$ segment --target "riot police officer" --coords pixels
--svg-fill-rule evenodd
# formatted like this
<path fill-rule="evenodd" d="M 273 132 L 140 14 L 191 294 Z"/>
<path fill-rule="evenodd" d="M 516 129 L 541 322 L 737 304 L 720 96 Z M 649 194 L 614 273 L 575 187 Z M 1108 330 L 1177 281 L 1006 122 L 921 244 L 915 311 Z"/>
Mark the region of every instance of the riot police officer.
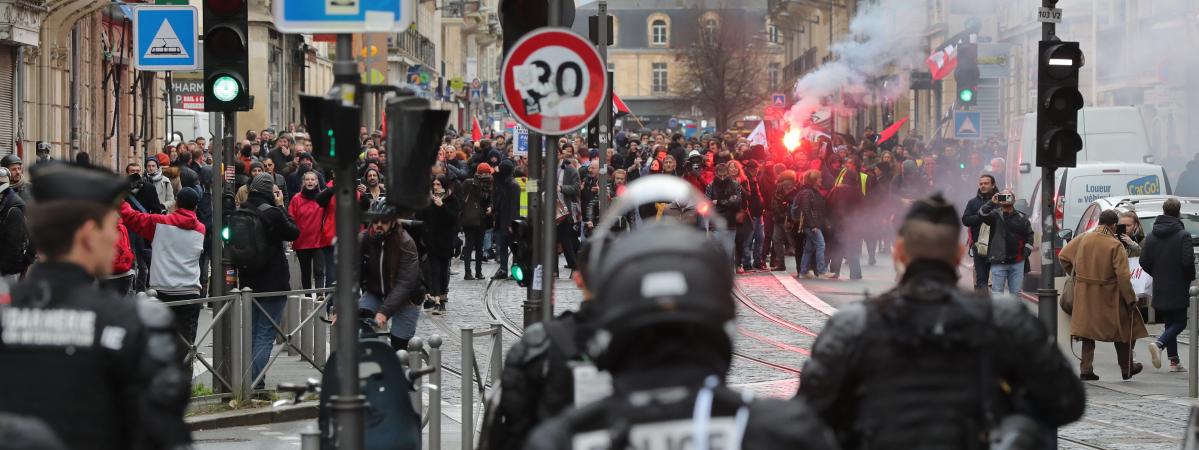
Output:
<path fill-rule="evenodd" d="M 1008 442 L 1007 448 L 1045 448 L 1040 436 L 1045 430 L 1078 420 L 1084 409 L 1084 388 L 1040 322 L 1016 298 L 993 298 L 959 289 L 957 267 L 964 252 L 956 210 L 939 195 L 916 201 L 904 220 L 894 245 L 893 258 L 903 274 L 898 286 L 891 291 L 841 309 L 825 325 L 803 370 L 798 399 L 806 400 L 835 431 L 844 449 L 893 448 L 983 449 L 993 440 Z"/>
<path fill-rule="evenodd" d="M 587 284 L 596 291 L 592 324 L 595 328 L 587 347 L 599 368 L 611 372 L 613 393 L 593 403 L 563 413 L 535 428 L 525 445 L 526 449 L 672 448 L 835 449 L 833 435 L 802 401 L 763 400 L 728 388 L 724 383 L 731 363 L 736 306 L 732 296 L 733 274 L 727 263 L 732 251 L 693 226 L 667 217 L 613 238 L 606 233 L 619 217 L 649 201 L 669 202 L 703 198 L 700 193 L 678 177 L 650 176 L 637 181 L 611 205 L 593 238 Z M 638 185 L 656 188 L 658 198 L 639 198 Z M 697 200 L 697 211 L 712 211 L 706 200 Z"/>
<path fill-rule="evenodd" d="M 155 300 L 127 298 L 99 288 L 96 280 L 105 278 L 110 270 L 117 236 L 118 206 L 127 194 L 128 182 L 100 169 L 47 161 L 31 169 L 38 182 L 33 185 L 34 204 L 28 208 L 29 230 L 44 260 L 32 267 L 26 279 L 12 287 L 11 297 L 0 305 L 0 368 L 0 411 L 42 419 L 68 447 L 96 449 L 157 449 L 187 447 L 191 434 L 183 419 L 189 395 L 189 377 L 178 358 L 171 310 Z"/>
<path fill-rule="evenodd" d="M 590 243 L 585 241 L 580 248 L 572 277 L 582 292 L 583 300 L 577 312 L 566 311 L 549 323 L 536 323 L 526 329 L 520 340 L 511 347 L 504 365 L 498 397 L 491 400 L 484 423 L 483 446 L 486 450 L 520 449 L 528 435 L 536 425 L 572 406 L 579 406 L 611 392 L 611 381 L 607 373 L 598 371 L 584 348 L 594 329 L 589 324 L 594 308 L 593 296 L 585 283 L 588 272 L 587 258 L 590 254 Z"/>

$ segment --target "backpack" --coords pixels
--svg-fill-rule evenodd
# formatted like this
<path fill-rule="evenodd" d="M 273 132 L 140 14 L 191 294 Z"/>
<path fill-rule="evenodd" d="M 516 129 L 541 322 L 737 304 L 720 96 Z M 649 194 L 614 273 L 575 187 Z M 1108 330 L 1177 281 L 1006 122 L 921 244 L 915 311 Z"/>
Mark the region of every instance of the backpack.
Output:
<path fill-rule="evenodd" d="M 229 255 L 232 265 L 240 269 L 253 270 L 263 269 L 268 263 L 269 255 L 267 244 L 269 226 L 262 213 L 271 209 L 272 205 L 264 203 L 254 209 L 246 208 L 235 209 L 230 216 L 228 224 L 229 236 L 225 243 L 225 250 Z"/>

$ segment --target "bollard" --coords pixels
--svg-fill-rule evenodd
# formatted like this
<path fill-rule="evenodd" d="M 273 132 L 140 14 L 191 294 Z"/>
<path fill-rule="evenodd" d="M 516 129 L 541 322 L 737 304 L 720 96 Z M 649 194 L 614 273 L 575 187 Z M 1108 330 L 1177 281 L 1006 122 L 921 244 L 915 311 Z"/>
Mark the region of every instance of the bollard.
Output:
<path fill-rule="evenodd" d="M 441 407 L 441 384 L 442 380 L 441 355 L 442 336 L 434 335 L 429 338 L 430 354 L 428 364 L 436 370 L 428 376 L 431 387 L 429 394 L 429 434 L 428 450 L 441 450 L 441 424 L 442 420 Z"/>
<path fill-rule="evenodd" d="M 299 322 L 299 305 L 298 296 L 287 296 L 284 311 L 284 315 L 281 327 L 285 334 L 290 332 L 295 329 Z M 282 349 L 287 356 L 296 356 L 295 350 L 292 346 L 284 345 Z M 286 343 L 287 337 L 276 335 L 276 343 Z"/>
<path fill-rule="evenodd" d="M 310 356 L 314 356 L 313 333 L 315 322 L 320 322 L 319 318 L 314 317 L 301 327 L 298 333 L 299 345 L 302 353 Z M 306 295 L 300 295 L 298 299 L 300 314 L 301 319 L 307 318 L 312 314 L 313 308 L 313 301 Z"/>
<path fill-rule="evenodd" d="M 1199 375 L 1196 371 L 1199 367 L 1196 367 L 1196 362 L 1199 361 L 1199 332 L 1197 332 L 1197 325 L 1199 325 L 1199 286 L 1192 285 L 1189 290 L 1190 298 L 1189 318 L 1188 329 L 1189 343 L 1188 347 L 1189 353 L 1188 364 L 1192 366 L 1188 374 L 1189 386 L 1189 395 L 1193 398 L 1199 398 Z"/>
<path fill-rule="evenodd" d="M 422 358 L 423 340 L 419 337 L 414 337 L 409 341 L 407 354 L 408 362 L 408 369 L 410 372 L 422 369 Z M 422 402 L 421 391 L 419 388 L 419 381 L 417 379 L 415 389 L 409 394 L 413 404 L 414 409 L 419 416 L 422 410 Z"/>
<path fill-rule="evenodd" d="M 474 351 L 473 342 L 474 330 L 469 328 L 461 328 L 461 335 L 461 379 L 462 386 L 461 391 L 462 403 L 461 431 L 462 449 L 474 449 L 473 434 L 474 429 L 473 396 Z"/>
<path fill-rule="evenodd" d="M 498 381 L 502 373 L 503 339 L 503 329 L 501 324 L 493 322 L 492 327 L 493 338 L 490 359 L 490 384 L 492 391 L 498 387 Z"/>
<path fill-rule="evenodd" d="M 311 423 L 301 431 L 301 450 L 320 450 L 320 432 L 315 423 Z"/>

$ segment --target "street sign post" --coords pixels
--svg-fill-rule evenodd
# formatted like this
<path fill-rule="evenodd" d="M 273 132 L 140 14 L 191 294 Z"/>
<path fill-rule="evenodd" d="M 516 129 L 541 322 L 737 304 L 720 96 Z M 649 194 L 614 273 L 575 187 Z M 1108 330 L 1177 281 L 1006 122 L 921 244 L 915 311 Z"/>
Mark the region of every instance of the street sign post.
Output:
<path fill-rule="evenodd" d="M 135 48 L 134 55 L 134 67 L 139 70 L 150 71 L 190 71 L 198 68 L 198 46 L 199 42 L 198 9 L 191 6 L 151 6 L 147 5 L 134 8 L 132 22 Z"/>
<path fill-rule="evenodd" d="M 501 74 L 501 85 L 504 103 L 517 121 L 534 131 L 548 135 L 558 135 L 579 130 L 598 113 L 608 88 L 607 70 L 599 54 L 590 42 L 566 29 L 556 28 L 542 28 L 520 39 L 505 58 Z"/>
<path fill-rule="evenodd" d="M 412 22 L 412 0 L 275 0 L 273 4 L 274 25 L 279 30 L 286 33 L 354 33 L 377 32 L 399 32 L 405 30 Z"/>
<path fill-rule="evenodd" d="M 785 94 L 780 93 L 776 93 L 772 95 L 772 101 L 771 105 L 780 108 L 785 108 L 786 98 Z"/>
<path fill-rule="evenodd" d="M 976 140 L 981 139 L 981 112 L 975 111 L 955 111 L 954 118 L 954 135 L 955 139 L 964 140 Z"/>

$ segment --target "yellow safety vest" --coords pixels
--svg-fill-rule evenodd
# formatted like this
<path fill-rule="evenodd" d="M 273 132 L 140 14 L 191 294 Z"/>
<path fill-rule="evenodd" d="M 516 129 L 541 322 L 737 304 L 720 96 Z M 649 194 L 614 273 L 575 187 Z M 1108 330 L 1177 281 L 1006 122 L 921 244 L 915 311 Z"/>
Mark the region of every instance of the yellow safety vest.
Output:
<path fill-rule="evenodd" d="M 867 183 L 868 175 L 860 172 L 861 192 L 862 190 L 863 195 L 866 195 L 867 187 Z M 834 186 L 840 185 L 844 177 L 847 173 L 847 169 L 843 168 L 840 171 L 835 181 Z"/>
<path fill-rule="evenodd" d="M 526 189 L 526 184 L 527 178 L 521 177 L 516 179 L 516 180 L 520 186 L 521 190 L 519 213 L 520 217 L 528 217 L 528 193 Z"/>

